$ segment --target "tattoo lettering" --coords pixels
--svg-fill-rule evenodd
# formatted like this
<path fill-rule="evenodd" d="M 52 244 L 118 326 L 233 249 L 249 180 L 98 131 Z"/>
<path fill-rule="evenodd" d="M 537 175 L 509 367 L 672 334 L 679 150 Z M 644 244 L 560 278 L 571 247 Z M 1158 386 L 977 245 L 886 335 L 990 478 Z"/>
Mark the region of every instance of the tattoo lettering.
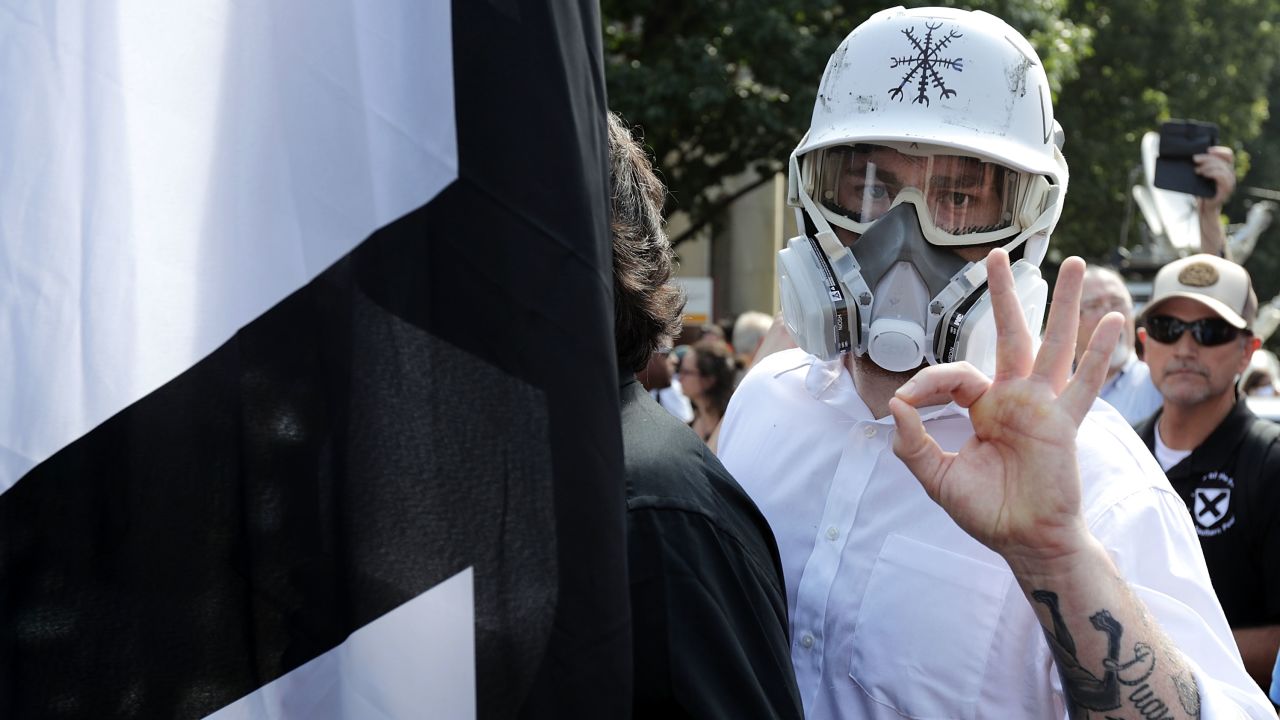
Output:
<path fill-rule="evenodd" d="M 1168 712 L 1168 708 L 1164 702 L 1155 697 L 1154 691 L 1145 683 L 1143 683 L 1130 694 L 1128 699 L 1134 703 L 1134 707 L 1141 713 L 1142 717 L 1152 720 L 1175 720 Z"/>
<path fill-rule="evenodd" d="M 1080 663 L 1074 638 L 1062 615 L 1057 594 L 1047 590 L 1037 590 L 1032 593 L 1034 601 L 1047 606 L 1054 630 L 1044 632 L 1060 669 L 1071 718 L 1089 718 L 1092 713 L 1119 710 L 1125 701 L 1143 717 L 1149 720 L 1174 720 L 1171 706 L 1159 697 L 1148 682 L 1154 672 L 1156 663 L 1155 653 L 1146 643 L 1134 643 L 1132 659 L 1120 661 L 1121 639 L 1124 628 L 1107 610 L 1100 610 L 1089 618 L 1094 629 L 1105 634 L 1107 639 L 1107 655 L 1103 662 L 1103 676 L 1099 678 Z M 1198 690 L 1193 676 L 1189 681 L 1175 674 L 1173 679 L 1181 708 L 1192 718 L 1199 718 Z M 1110 715 L 1100 715 L 1108 720 L 1115 719 Z"/>

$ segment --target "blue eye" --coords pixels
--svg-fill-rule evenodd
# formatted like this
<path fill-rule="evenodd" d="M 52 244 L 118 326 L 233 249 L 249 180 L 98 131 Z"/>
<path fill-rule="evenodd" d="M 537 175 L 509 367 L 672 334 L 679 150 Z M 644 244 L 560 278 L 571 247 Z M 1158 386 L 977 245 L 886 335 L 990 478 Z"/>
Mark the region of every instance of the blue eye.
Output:
<path fill-rule="evenodd" d="M 888 188 L 882 184 L 876 184 L 867 189 L 866 196 L 876 200 L 884 199 L 889 196 Z"/>

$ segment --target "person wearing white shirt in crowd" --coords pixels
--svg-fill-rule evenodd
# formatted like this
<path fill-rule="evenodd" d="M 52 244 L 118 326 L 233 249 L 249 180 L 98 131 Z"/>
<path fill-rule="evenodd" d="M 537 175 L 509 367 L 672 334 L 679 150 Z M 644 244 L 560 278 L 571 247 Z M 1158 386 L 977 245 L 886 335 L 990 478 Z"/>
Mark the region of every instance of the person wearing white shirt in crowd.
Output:
<path fill-rule="evenodd" d="M 1275 717 L 1270 704 L 1246 673 L 1212 589 L 1186 509 L 1129 425 L 1095 398 L 1123 320 L 1117 313 L 1104 317 L 1074 374 L 1072 368 L 1083 263 L 1074 257 L 1063 263 L 1042 346 L 1028 328 L 1039 328 L 1048 290 L 1037 270 L 1062 207 L 1067 175 L 1044 69 L 1027 40 L 1001 20 L 984 13 L 932 8 L 881 11 L 854 30 L 832 56 L 820 84 L 811 129 L 792 155 L 788 195 L 803 233 L 778 254 L 784 314 L 798 347 L 759 360 L 733 398 L 722 428 L 720 456 L 770 521 L 782 556 L 791 628 L 792 658 L 807 718 L 1004 718 Z"/>
<path fill-rule="evenodd" d="M 1080 325 L 1076 343 L 1075 360 L 1079 362 L 1098 323 L 1109 312 L 1119 312 L 1124 318 L 1123 331 L 1109 359 L 1107 378 L 1098 396 L 1115 408 L 1131 425 L 1147 418 L 1163 405 L 1163 397 L 1151 381 L 1149 367 L 1135 355 L 1136 333 L 1132 298 L 1121 276 L 1110 268 L 1091 264 L 1086 270 L 1081 298 Z"/>

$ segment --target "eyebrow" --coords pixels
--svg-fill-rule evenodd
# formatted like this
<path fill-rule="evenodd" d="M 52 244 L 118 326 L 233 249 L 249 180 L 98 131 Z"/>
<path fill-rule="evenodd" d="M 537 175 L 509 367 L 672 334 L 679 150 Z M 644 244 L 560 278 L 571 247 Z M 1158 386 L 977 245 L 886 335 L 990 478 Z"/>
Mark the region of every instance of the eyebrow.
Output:
<path fill-rule="evenodd" d="M 880 165 L 876 163 L 875 178 L 878 180 L 891 184 L 901 184 L 900 179 L 897 174 L 889 170 L 882 169 Z M 865 178 L 865 173 L 860 175 L 860 179 Z"/>
<path fill-rule="evenodd" d="M 879 180 L 891 184 L 901 185 L 906 183 L 899 174 L 886 168 L 886 164 L 877 161 L 876 156 L 882 154 L 876 151 L 867 152 L 855 150 L 849 154 L 846 166 L 851 171 L 856 169 L 860 172 L 848 172 L 849 177 L 865 178 L 865 167 L 870 164 L 875 165 L 875 177 Z M 895 153 L 889 160 L 898 159 L 904 161 L 915 170 L 923 166 L 921 159 Z"/>
<path fill-rule="evenodd" d="M 929 184 L 940 187 L 954 187 L 965 188 L 984 187 L 988 185 L 994 185 L 997 181 L 997 173 L 995 168 L 984 163 L 976 166 L 971 165 L 962 169 L 958 175 L 932 175 Z"/>
<path fill-rule="evenodd" d="M 874 178 L 878 181 L 893 185 L 902 184 L 897 174 L 864 157 L 861 162 L 852 162 L 846 163 L 844 175 L 848 179 L 861 182 L 866 180 L 866 165 L 875 165 Z"/>
<path fill-rule="evenodd" d="M 931 177 L 930 186 L 939 187 L 972 188 L 982 185 L 981 179 L 972 175 L 964 175 L 957 178 L 950 176 L 942 176 L 936 175 Z"/>

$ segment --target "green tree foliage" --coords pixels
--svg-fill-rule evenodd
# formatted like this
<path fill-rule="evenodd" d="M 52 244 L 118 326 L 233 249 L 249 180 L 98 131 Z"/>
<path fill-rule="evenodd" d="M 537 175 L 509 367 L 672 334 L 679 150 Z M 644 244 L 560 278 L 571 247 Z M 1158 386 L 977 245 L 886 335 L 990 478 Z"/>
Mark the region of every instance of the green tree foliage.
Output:
<path fill-rule="evenodd" d="M 1280 112 L 1273 111 L 1256 137 L 1243 144 L 1250 159 L 1250 167 L 1227 210 L 1232 220 L 1239 221 L 1245 218 L 1248 204 L 1259 199 L 1250 195 L 1249 189 L 1258 188 L 1267 191 L 1280 190 Z M 1245 264 L 1250 273 L 1260 302 L 1265 303 L 1280 294 L 1280 211 L 1274 215 L 1272 224 L 1259 239 L 1253 253 Z M 1280 65 L 1273 70 L 1267 97 L 1280 99 Z M 1280 331 L 1267 342 L 1267 347 L 1273 351 L 1280 350 Z"/>
<path fill-rule="evenodd" d="M 611 107 L 643 130 L 646 142 L 652 147 L 670 191 L 666 214 L 679 210 L 689 213 L 695 230 L 713 219 L 743 188 L 731 195 L 723 189 L 725 180 L 754 168 L 763 179 L 784 168 L 787 157 L 807 128 L 819 79 L 831 52 L 854 26 L 882 7 L 883 3 L 823 0 L 602 0 L 607 81 Z M 1026 33 L 1046 60 L 1046 68 L 1055 80 L 1062 81 L 1074 74 L 1074 61 L 1086 45 L 1088 33 L 1060 17 L 1061 0 L 1004 0 L 969 3 L 966 7 L 986 10 L 1005 18 Z"/>
<path fill-rule="evenodd" d="M 670 193 L 666 211 L 685 210 L 697 226 L 715 216 L 731 198 L 722 191 L 723 181 L 753 167 L 765 176 L 779 169 L 805 128 L 826 58 L 853 24 L 836 3 L 787 0 L 606 0 L 602 2 L 607 83 L 611 107 L 643 130 L 646 142 L 653 148 Z"/>
<path fill-rule="evenodd" d="M 1055 92 L 1056 113 L 1067 134 L 1066 152 L 1072 175 L 1067 205 L 1054 242 L 1060 251 L 1107 259 L 1118 245 L 1141 135 L 1170 118 L 1192 118 L 1219 123 L 1223 141 L 1238 150 L 1242 175 L 1252 159 L 1257 174 L 1267 165 L 1280 175 L 1279 141 L 1259 137 L 1268 116 L 1267 85 L 1275 79 L 1280 51 L 1280 0 L 980 0 L 962 5 L 995 13 L 1026 34 L 1043 59 Z M 731 198 L 723 181 L 753 168 L 765 176 L 780 168 L 807 127 L 816 88 L 827 58 L 850 29 L 887 3 L 842 0 L 602 0 L 607 80 L 611 106 L 643 129 L 672 192 L 665 211 L 686 210 L 696 227 L 715 218 Z M 1245 176 L 1246 185 L 1264 182 L 1260 174 Z"/>
<path fill-rule="evenodd" d="M 1060 88 L 1056 113 L 1067 134 L 1066 153 L 1071 171 L 1071 188 L 1055 242 L 1066 251 L 1106 259 L 1119 244 L 1124 209 L 1133 180 L 1131 173 L 1140 161 L 1139 142 L 1143 134 L 1170 118 L 1191 118 L 1218 123 L 1221 141 L 1236 148 L 1240 171 L 1250 164 L 1246 144 L 1258 136 L 1268 111 L 1266 86 L 1273 75 L 1280 50 L 1280 35 L 1272 23 L 1280 16 L 1280 2 L 1270 0 L 1071 0 L 1065 12 L 1076 24 L 1094 29 L 1091 49 L 1080 61 L 1080 73 Z M 1138 241 L 1135 232 L 1128 242 Z"/>

